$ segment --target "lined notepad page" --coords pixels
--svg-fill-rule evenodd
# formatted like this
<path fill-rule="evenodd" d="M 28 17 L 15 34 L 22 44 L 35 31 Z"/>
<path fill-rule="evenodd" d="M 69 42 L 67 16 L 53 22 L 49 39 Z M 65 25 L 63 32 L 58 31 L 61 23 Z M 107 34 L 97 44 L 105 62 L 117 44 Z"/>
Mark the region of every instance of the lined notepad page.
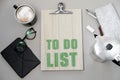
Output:
<path fill-rule="evenodd" d="M 73 12 L 73 14 L 49 14 L 55 10 L 42 10 L 41 13 L 41 70 L 83 70 L 83 57 L 82 35 L 82 24 L 81 9 L 72 9 L 68 10 Z"/>

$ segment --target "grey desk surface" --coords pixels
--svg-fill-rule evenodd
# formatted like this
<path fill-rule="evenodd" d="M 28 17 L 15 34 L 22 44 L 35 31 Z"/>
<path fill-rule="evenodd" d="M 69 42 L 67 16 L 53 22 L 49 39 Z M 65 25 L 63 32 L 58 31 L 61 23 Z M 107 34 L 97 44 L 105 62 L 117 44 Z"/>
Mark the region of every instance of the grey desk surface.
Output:
<path fill-rule="evenodd" d="M 15 10 L 11 7 L 15 4 L 29 4 L 33 6 L 36 10 L 38 18 L 38 19 L 37 23 L 33 26 L 37 31 L 37 37 L 32 41 L 27 41 L 28 46 L 32 49 L 36 56 L 40 59 L 40 29 L 41 25 L 40 12 L 41 10 L 50 9 L 56 9 L 57 7 L 58 2 L 62 1 L 68 6 L 66 6 L 67 8 L 76 9 L 83 9 L 83 28 L 84 52 L 84 66 L 85 70 L 83 71 L 58 71 L 46 72 L 42 72 L 40 69 L 40 65 L 36 67 L 33 71 L 26 76 L 23 80 L 120 80 L 120 67 L 117 67 L 119 66 L 113 64 L 112 62 L 100 63 L 93 61 L 89 55 L 89 51 L 90 47 L 94 41 L 93 35 L 89 33 L 85 28 L 88 24 L 92 26 L 93 26 L 98 32 L 97 27 L 98 26 L 94 19 L 87 15 L 85 11 L 86 8 L 93 9 L 94 9 L 97 7 L 99 7 L 108 3 L 111 2 L 113 3 L 118 11 L 119 15 L 120 13 L 120 1 L 118 0 L 0 0 L 0 51 L 1 51 L 17 37 L 19 36 L 22 37 L 24 36 L 24 33 L 28 28 L 16 22 L 14 15 Z M 12 69 L 2 57 L 1 55 L 0 57 L 0 80 L 20 80 L 22 79 L 18 77 Z"/>

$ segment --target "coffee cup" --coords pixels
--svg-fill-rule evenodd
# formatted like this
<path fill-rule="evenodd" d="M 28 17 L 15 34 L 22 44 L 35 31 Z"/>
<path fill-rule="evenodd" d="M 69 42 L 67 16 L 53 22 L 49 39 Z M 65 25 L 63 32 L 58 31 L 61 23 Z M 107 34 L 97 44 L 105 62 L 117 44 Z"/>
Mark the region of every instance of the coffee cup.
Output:
<path fill-rule="evenodd" d="M 35 15 L 36 17 L 34 8 L 30 7 L 32 6 L 24 5 L 19 5 L 21 6 L 14 5 L 13 7 L 16 9 L 15 14 L 16 19 L 19 23 L 24 24 L 32 24 L 37 21 L 35 21 Z"/>

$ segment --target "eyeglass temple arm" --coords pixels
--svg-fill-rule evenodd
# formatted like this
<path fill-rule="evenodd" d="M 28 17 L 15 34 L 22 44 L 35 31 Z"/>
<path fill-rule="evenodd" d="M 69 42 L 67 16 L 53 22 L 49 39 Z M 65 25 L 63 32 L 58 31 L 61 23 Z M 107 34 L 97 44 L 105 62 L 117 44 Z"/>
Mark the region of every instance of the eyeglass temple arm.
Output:
<path fill-rule="evenodd" d="M 23 42 L 25 40 L 27 36 L 25 35 L 23 39 L 22 38 Z"/>

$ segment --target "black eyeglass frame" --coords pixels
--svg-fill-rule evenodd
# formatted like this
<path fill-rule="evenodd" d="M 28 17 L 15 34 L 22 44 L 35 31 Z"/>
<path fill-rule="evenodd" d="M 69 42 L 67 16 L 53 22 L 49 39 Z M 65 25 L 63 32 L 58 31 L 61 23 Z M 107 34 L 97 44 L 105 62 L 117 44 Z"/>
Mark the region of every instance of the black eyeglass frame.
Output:
<path fill-rule="evenodd" d="M 25 39 L 31 40 L 35 39 L 36 36 L 36 32 L 38 32 L 33 29 L 35 28 L 29 28 L 26 32 L 24 38 L 16 45 L 15 50 L 16 51 L 20 53 L 23 53 L 25 50 L 27 46 L 26 41 L 25 43 Z M 28 38 L 29 34 L 30 36 L 31 34 L 35 34 L 34 35 L 32 38 Z"/>
<path fill-rule="evenodd" d="M 32 40 L 36 37 L 36 32 L 38 32 L 33 29 L 35 28 L 31 28 L 27 30 L 25 34 L 25 37 L 21 40 L 29 39 L 27 40 Z M 27 36 L 31 34 L 33 34 L 34 32 L 35 36 L 32 38 L 28 38 Z M 33 30 L 33 32 L 29 34 L 26 33 L 30 31 L 31 30 Z"/>

